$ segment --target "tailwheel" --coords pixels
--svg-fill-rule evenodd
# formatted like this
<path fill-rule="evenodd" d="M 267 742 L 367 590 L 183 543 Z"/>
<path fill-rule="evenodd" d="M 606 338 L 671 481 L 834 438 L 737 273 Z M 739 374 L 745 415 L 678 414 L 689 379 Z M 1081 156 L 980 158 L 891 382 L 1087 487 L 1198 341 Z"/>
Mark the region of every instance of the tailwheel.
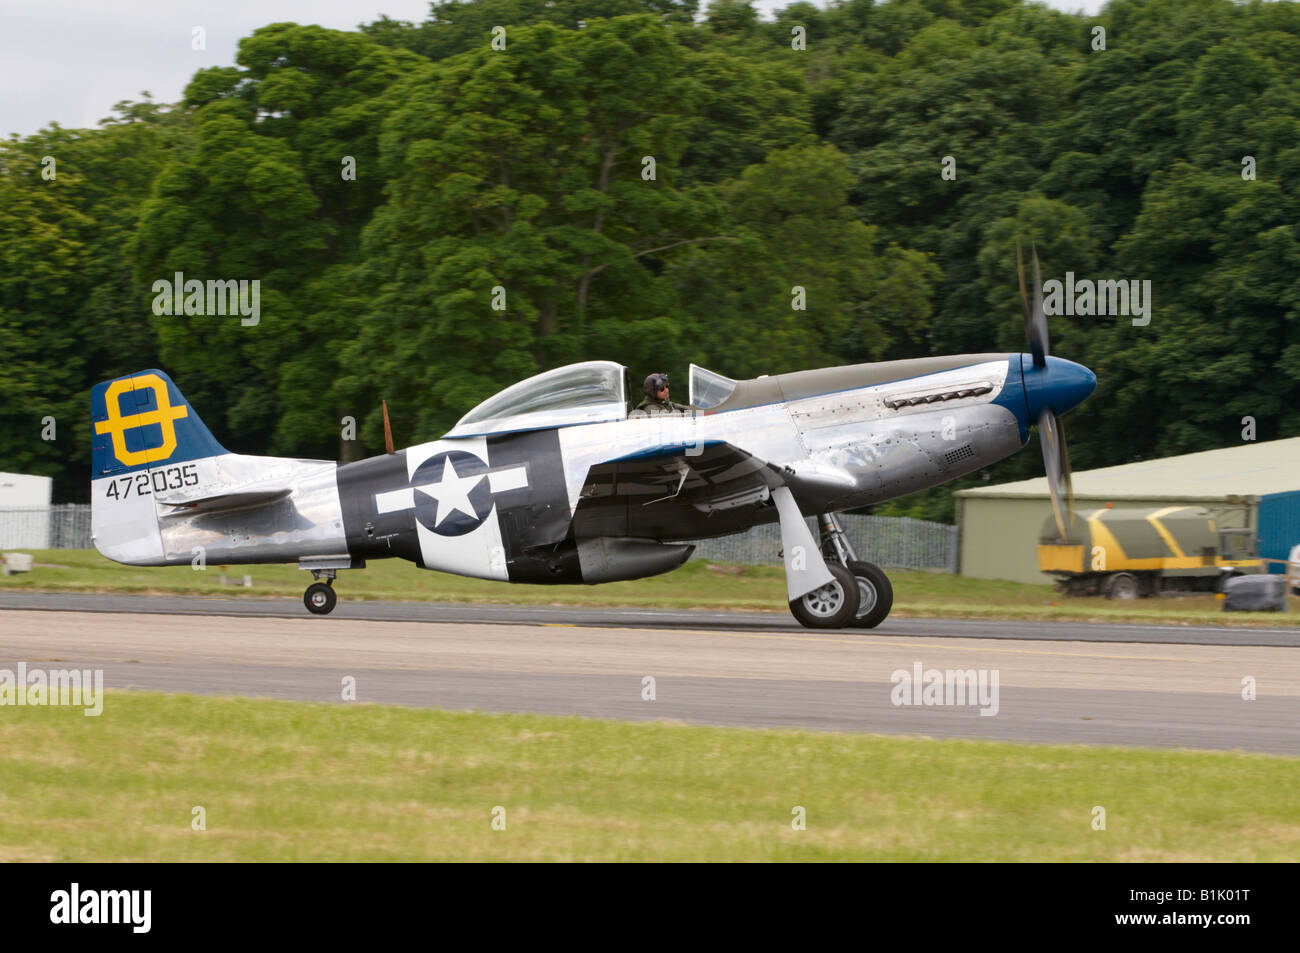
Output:
<path fill-rule="evenodd" d="M 859 603 L 854 618 L 849 624 L 856 627 L 873 628 L 883 622 L 891 610 L 893 598 L 892 585 L 881 569 L 873 564 L 865 561 L 848 561 L 847 568 L 855 577 L 859 591 Z"/>
<path fill-rule="evenodd" d="M 857 612 L 860 591 L 857 580 L 851 572 L 838 564 L 826 563 L 827 568 L 834 578 L 831 582 L 794 600 L 789 603 L 792 613 L 801 624 L 810 628 L 839 628 L 854 624 L 853 620 Z"/>
<path fill-rule="evenodd" d="M 332 580 L 314 583 L 307 588 L 304 595 L 304 603 L 307 609 L 314 614 L 324 615 L 330 613 L 334 608 L 337 602 L 337 596 L 332 587 Z"/>

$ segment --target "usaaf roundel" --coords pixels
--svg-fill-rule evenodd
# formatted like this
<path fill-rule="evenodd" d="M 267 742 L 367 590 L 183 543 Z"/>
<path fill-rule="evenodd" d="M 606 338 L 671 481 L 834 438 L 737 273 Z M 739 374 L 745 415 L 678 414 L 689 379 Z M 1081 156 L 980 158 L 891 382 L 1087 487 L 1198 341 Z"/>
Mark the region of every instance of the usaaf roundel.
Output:
<path fill-rule="evenodd" d="M 476 530 L 490 514 L 493 504 L 487 463 L 474 454 L 459 450 L 438 452 L 419 465 L 410 480 L 414 491 L 415 517 L 427 530 L 443 536 L 461 536 Z"/>

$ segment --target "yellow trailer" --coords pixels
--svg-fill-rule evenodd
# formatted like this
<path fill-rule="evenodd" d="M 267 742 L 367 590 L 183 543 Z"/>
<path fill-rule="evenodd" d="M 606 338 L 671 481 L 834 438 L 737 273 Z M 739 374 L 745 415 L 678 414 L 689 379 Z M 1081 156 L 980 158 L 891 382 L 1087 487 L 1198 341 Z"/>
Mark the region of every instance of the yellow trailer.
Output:
<path fill-rule="evenodd" d="M 1219 529 L 1211 512 L 1202 506 L 1174 506 L 1158 508 L 1116 508 L 1109 506 L 1075 514 L 1066 539 L 1061 539 L 1054 517 L 1044 521 L 1038 552 L 1039 570 L 1056 576 L 1059 590 L 1076 595 L 1104 593 L 1108 598 L 1128 599 L 1174 591 L 1218 591 L 1227 576 L 1259 571 L 1253 529 Z"/>

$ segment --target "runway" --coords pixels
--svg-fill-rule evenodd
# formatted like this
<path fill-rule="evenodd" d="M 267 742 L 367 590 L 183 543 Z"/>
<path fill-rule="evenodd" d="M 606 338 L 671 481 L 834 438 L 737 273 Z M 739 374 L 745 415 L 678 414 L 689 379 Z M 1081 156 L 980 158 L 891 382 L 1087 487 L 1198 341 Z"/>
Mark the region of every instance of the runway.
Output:
<path fill-rule="evenodd" d="M 1300 755 L 1300 632 L 1294 629 L 1197 629 L 943 620 L 890 620 L 877 630 L 809 631 L 773 615 L 524 607 L 343 603 L 331 617 L 310 617 L 295 600 L 267 600 L 0 593 L 0 666 L 103 668 L 106 687 L 259 696 L 341 703 L 344 679 L 355 679 L 357 701 L 489 711 L 558 713 L 617 718 L 1044 742 L 1233 749 Z M 913 672 L 917 664 L 924 670 L 982 671 L 996 692 L 974 704 L 895 704 L 894 672 Z M 1243 679 L 1254 679 L 1255 700 L 1243 699 Z"/>
<path fill-rule="evenodd" d="M 787 612 L 745 612 L 557 606 L 485 605 L 348 601 L 344 595 L 331 615 L 319 620 L 439 622 L 473 624 L 496 623 L 525 624 L 547 623 L 618 628 L 705 628 L 725 631 L 807 633 Z M 990 639 L 1300 647 L 1300 626 L 1265 628 L 991 620 L 890 618 L 872 634 Z M 0 610 L 17 608 L 60 611 L 73 610 L 114 613 L 189 615 L 217 615 L 300 620 L 309 617 L 300 599 L 248 597 L 223 598 L 56 593 L 0 592 Z"/>

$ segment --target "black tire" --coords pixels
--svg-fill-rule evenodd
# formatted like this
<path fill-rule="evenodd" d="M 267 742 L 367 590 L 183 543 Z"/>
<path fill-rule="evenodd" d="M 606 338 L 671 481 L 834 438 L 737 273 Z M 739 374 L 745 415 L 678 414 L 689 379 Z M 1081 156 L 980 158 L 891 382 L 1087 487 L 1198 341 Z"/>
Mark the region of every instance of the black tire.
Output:
<path fill-rule="evenodd" d="M 1105 595 L 1107 599 L 1116 600 L 1134 600 L 1140 596 L 1142 589 L 1141 584 L 1137 577 L 1127 572 L 1121 572 L 1110 576 L 1105 582 Z"/>
<path fill-rule="evenodd" d="M 1228 572 L 1222 573 L 1216 580 L 1212 590 L 1217 593 L 1224 593 L 1227 581 L 1243 574 L 1239 571 L 1234 569 Z"/>
<path fill-rule="evenodd" d="M 891 611 L 893 598 L 892 585 L 884 572 L 874 564 L 863 561 L 850 561 L 847 566 L 857 580 L 859 588 L 859 605 L 853 621 L 849 624 L 858 627 L 873 628 L 883 622 Z"/>
<path fill-rule="evenodd" d="M 827 567 L 834 578 L 832 582 L 789 603 L 792 613 L 801 624 L 809 628 L 839 628 L 851 625 L 857 610 L 858 590 L 856 579 L 846 568 L 834 563 L 827 563 Z"/>
<path fill-rule="evenodd" d="M 335 607 L 337 600 L 337 596 L 331 585 L 324 583 L 317 582 L 307 588 L 304 595 L 304 604 L 308 610 L 314 614 L 324 615 L 330 613 Z"/>

